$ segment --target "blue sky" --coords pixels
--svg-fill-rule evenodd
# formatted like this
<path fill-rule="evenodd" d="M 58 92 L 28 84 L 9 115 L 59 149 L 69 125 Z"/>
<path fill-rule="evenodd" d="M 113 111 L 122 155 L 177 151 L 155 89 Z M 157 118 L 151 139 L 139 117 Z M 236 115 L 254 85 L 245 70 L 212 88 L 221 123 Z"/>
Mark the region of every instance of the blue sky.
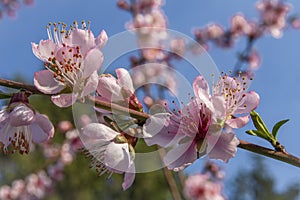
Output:
<path fill-rule="evenodd" d="M 1 52 L 0 77 L 12 78 L 16 74 L 21 74 L 29 80 L 33 80 L 33 73 L 40 69 L 41 63 L 31 52 L 31 42 L 36 42 L 47 37 L 45 25 L 49 22 L 63 21 L 69 24 L 76 20 L 80 21 L 83 19 L 92 21 L 91 28 L 96 36 L 103 28 L 111 36 L 125 30 L 124 25 L 130 18 L 129 14 L 120 10 L 116 6 L 116 1 L 110 0 L 95 1 L 91 0 L 84 1 L 80 0 L 50 0 L 46 1 L 36 1 L 32 7 L 24 7 L 18 11 L 18 16 L 15 20 L 6 17 L 0 21 L 0 36 Z M 299 144 L 300 138 L 299 124 L 300 120 L 300 94 L 299 90 L 300 80 L 300 66 L 299 61 L 300 53 L 300 30 L 287 30 L 282 39 L 277 40 L 271 37 L 267 37 L 258 41 L 255 45 L 264 58 L 260 69 L 257 73 L 251 88 L 255 90 L 260 94 L 261 102 L 257 110 L 270 127 L 279 120 L 289 118 L 289 122 L 280 130 L 279 139 L 290 153 L 300 156 L 300 148 Z M 170 28 L 191 36 L 191 28 L 200 27 L 214 21 L 228 27 L 230 16 L 235 13 L 242 12 L 250 19 L 256 18 L 258 14 L 254 7 L 253 0 L 234 1 L 230 0 L 225 1 L 221 0 L 200 1 L 194 0 L 186 1 L 175 0 L 167 2 L 163 8 L 168 17 Z M 271 159 L 267 159 L 268 167 L 279 183 L 277 188 L 282 189 L 285 185 L 295 181 L 300 182 L 300 169 Z M 229 71 L 235 63 L 237 50 L 243 49 L 242 40 L 234 49 L 225 51 L 213 47 L 210 55 L 221 71 Z M 239 168 L 248 167 L 250 153 L 239 149 L 236 158 L 230 160 L 225 167 L 229 178 Z M 252 128 L 252 123 L 236 133 L 239 137 L 267 147 L 271 147 L 264 141 L 244 134 L 245 130 Z M 292 12 L 300 13 L 300 1 L 290 1 L 294 6 Z"/>

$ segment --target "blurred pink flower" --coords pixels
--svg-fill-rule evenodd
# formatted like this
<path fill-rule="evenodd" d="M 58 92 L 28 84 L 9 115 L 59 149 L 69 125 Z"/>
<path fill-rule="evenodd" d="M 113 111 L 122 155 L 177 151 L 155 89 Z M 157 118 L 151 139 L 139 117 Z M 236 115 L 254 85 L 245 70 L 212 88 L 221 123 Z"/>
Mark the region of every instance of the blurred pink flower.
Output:
<path fill-rule="evenodd" d="M 292 28 L 297 29 L 299 29 L 300 27 L 300 19 L 297 17 L 292 17 L 290 20 L 290 25 L 291 23 Z"/>
<path fill-rule="evenodd" d="M 167 25 L 167 21 L 163 11 L 157 8 L 158 9 L 151 9 L 146 12 L 137 13 L 132 21 L 126 24 L 127 29 L 134 31 L 137 35 L 138 40 L 138 44 L 141 49 L 143 57 L 147 60 L 152 61 L 163 59 L 164 55 L 165 56 L 161 49 L 161 41 L 167 38 L 167 30 L 166 32 Z"/>
<path fill-rule="evenodd" d="M 86 155 L 92 159 L 91 163 L 91 167 L 95 168 L 99 175 L 102 175 L 106 173 L 109 174 L 109 178 L 113 173 L 125 173 L 124 180 L 122 184 L 123 190 L 127 189 L 132 185 L 135 178 L 134 152 L 133 148 L 124 134 L 119 133 L 102 124 L 92 123 L 83 128 L 83 139 L 86 150 Z"/>
<path fill-rule="evenodd" d="M 14 199 L 23 199 L 21 198 L 20 198 L 25 191 L 26 187 L 25 189 L 26 186 L 24 181 L 22 180 L 16 180 L 12 182 L 11 191 L 11 198 Z"/>
<path fill-rule="evenodd" d="M 257 70 L 259 67 L 261 63 L 261 58 L 257 50 L 256 49 L 252 49 L 247 59 L 248 64 L 249 64 L 248 68 L 252 71 L 253 70 Z"/>
<path fill-rule="evenodd" d="M 249 34 L 251 30 L 251 28 L 247 20 L 244 16 L 244 15 L 241 14 L 237 14 L 232 17 L 231 22 L 230 32 L 235 36 L 239 36 L 244 34 L 245 35 Z"/>
<path fill-rule="evenodd" d="M 34 78 L 34 84 L 39 90 L 47 94 L 53 94 L 52 99 L 53 103 L 60 107 L 67 107 L 73 104 L 77 99 L 84 100 L 84 97 L 95 91 L 98 81 L 97 71 L 101 65 L 103 60 L 103 56 L 100 50 L 105 44 L 107 40 L 107 35 L 103 30 L 96 39 L 88 26 L 82 21 L 82 29 L 78 28 L 77 22 L 74 22 L 74 26 L 70 30 L 66 30 L 66 25 L 62 23 L 53 23 L 53 34 L 51 31 L 51 27 L 49 25 L 47 29 L 49 40 L 41 40 L 39 44 L 32 43 L 32 49 L 35 56 L 44 62 L 47 69 L 35 73 Z M 64 94 L 57 94 L 61 92 Z"/>
<path fill-rule="evenodd" d="M 256 3 L 256 7 L 260 13 L 260 16 L 263 24 L 266 28 L 267 31 L 275 38 L 280 38 L 282 35 L 282 30 L 285 28 L 287 19 L 287 14 L 290 10 L 290 6 L 283 1 L 281 0 L 261 0 Z"/>
<path fill-rule="evenodd" d="M 63 162 L 59 161 L 54 164 L 49 166 L 48 165 L 47 172 L 50 178 L 56 181 L 61 181 L 63 179 L 64 175 L 63 173 L 64 167 L 65 166 Z"/>
<path fill-rule="evenodd" d="M 182 38 L 177 38 L 172 40 L 171 40 L 170 44 L 170 48 L 171 52 L 175 54 L 180 57 L 183 57 L 185 53 L 186 49 L 186 44 L 184 43 L 186 43 L 184 39 Z"/>
<path fill-rule="evenodd" d="M 52 185 L 52 181 L 47 175 L 44 171 L 40 171 L 36 174 L 32 174 L 30 175 L 26 178 L 27 182 L 26 189 L 29 194 L 33 196 L 31 197 L 37 197 L 35 198 L 41 199 L 45 197 L 49 192 L 51 189 Z"/>
<path fill-rule="evenodd" d="M 4 152 L 8 154 L 8 147 L 11 143 L 15 152 L 16 149 L 21 154 L 25 153 L 28 154 L 32 146 L 32 142 L 39 143 L 44 142 L 48 140 L 53 137 L 54 133 L 54 128 L 52 124 L 46 115 L 39 114 L 38 112 L 34 110 L 25 103 L 16 102 L 11 104 L 7 107 L 3 107 L 0 113 L 0 140 L 4 145 Z"/>
<path fill-rule="evenodd" d="M 217 24 L 209 24 L 204 30 L 204 38 L 208 39 L 209 40 L 217 39 L 221 37 L 222 37 L 225 32 L 224 28 L 221 25 Z"/>
<path fill-rule="evenodd" d="M 212 182 L 210 179 L 209 175 L 205 174 L 196 174 L 188 177 L 185 182 L 184 187 L 184 196 L 189 200 L 223 200 L 225 199 L 221 192 L 222 192 L 222 186 L 218 183 Z"/>
<path fill-rule="evenodd" d="M 11 187 L 8 186 L 8 185 L 4 185 L 0 187 L 0 199 L 5 200 L 11 200 Z"/>

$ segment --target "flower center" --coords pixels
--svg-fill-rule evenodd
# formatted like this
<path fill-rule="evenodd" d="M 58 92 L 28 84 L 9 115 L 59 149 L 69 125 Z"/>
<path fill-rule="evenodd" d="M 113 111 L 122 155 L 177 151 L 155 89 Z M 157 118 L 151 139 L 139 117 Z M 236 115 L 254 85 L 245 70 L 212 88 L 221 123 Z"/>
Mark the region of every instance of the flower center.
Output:
<path fill-rule="evenodd" d="M 14 127 L 14 134 L 13 136 L 8 138 L 12 145 L 14 149 L 15 150 L 19 151 L 20 154 L 26 153 L 27 155 L 29 152 L 29 150 L 31 145 L 32 135 L 30 131 L 29 126 L 22 126 L 18 127 Z M 7 153 L 7 149 L 5 149 L 6 154 Z"/>
<path fill-rule="evenodd" d="M 83 55 L 81 51 L 81 47 L 77 45 L 78 46 L 68 46 L 65 42 L 70 36 L 72 31 L 78 28 L 78 24 L 75 20 L 72 26 L 71 24 L 70 27 L 67 31 L 67 26 L 64 22 L 53 23 L 49 23 L 47 27 L 46 27 L 49 39 L 53 41 L 58 47 L 58 49 L 54 49 L 51 53 L 51 56 L 48 57 L 48 62 L 44 63 L 45 67 L 50 70 L 53 71 L 53 75 L 56 80 L 65 84 L 71 87 L 82 78 L 82 71 L 81 67 L 83 59 Z M 82 21 L 82 30 L 89 30 L 90 22 L 88 22 L 88 27 L 85 22 L 86 21 Z"/>

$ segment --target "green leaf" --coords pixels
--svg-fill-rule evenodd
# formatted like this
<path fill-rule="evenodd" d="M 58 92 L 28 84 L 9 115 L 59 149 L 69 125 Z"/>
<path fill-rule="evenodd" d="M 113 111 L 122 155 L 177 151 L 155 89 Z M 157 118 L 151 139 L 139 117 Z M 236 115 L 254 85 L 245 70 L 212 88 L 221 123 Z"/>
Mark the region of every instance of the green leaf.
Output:
<path fill-rule="evenodd" d="M 245 132 L 250 135 L 257 136 L 260 134 L 256 132 L 259 132 L 256 130 L 249 130 Z"/>
<path fill-rule="evenodd" d="M 260 137 L 265 139 L 269 141 L 270 139 L 270 138 L 269 134 L 267 134 L 264 132 L 256 130 L 250 130 L 246 131 L 247 134 Z"/>
<path fill-rule="evenodd" d="M 284 119 L 286 120 L 282 120 L 276 123 L 273 128 L 272 130 L 272 134 L 274 137 L 275 138 L 276 138 L 278 131 L 282 125 L 283 125 L 289 121 L 289 119 Z"/>
<path fill-rule="evenodd" d="M 250 114 L 252 121 L 254 125 L 257 129 L 258 131 L 263 132 L 267 134 L 270 133 L 264 122 L 257 112 L 253 110 L 253 111 L 250 112 Z"/>

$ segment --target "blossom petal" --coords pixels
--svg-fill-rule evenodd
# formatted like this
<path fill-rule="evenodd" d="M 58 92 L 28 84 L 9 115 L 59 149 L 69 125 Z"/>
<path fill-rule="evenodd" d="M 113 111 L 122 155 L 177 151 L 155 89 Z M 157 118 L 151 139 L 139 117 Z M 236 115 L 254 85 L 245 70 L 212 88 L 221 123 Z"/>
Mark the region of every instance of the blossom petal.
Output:
<path fill-rule="evenodd" d="M 97 48 L 100 50 L 106 43 L 108 39 L 108 37 L 105 31 L 106 30 L 102 30 L 101 32 L 97 37 L 95 41 L 96 43 Z"/>
<path fill-rule="evenodd" d="M 108 167 L 113 171 L 125 172 L 128 170 L 130 163 L 130 155 L 129 150 L 128 143 L 122 143 L 118 144 L 114 142 L 110 142 L 112 143 L 108 144 L 106 149 L 104 153 L 104 164 Z"/>
<path fill-rule="evenodd" d="M 6 124 L 9 117 L 9 114 L 7 110 L 7 106 L 6 106 L 2 107 L 2 108 L 0 112 L 0 129 Z"/>
<path fill-rule="evenodd" d="M 103 61 L 103 56 L 102 52 L 97 49 L 91 49 L 87 54 L 82 64 L 83 72 L 83 77 L 86 78 L 90 76 L 93 73 L 99 69 Z"/>
<path fill-rule="evenodd" d="M 77 98 L 77 95 L 75 94 L 59 94 L 61 95 L 51 96 L 52 103 L 53 102 L 56 106 L 61 107 L 68 107 L 72 105 L 76 102 Z"/>
<path fill-rule="evenodd" d="M 45 62 L 49 62 L 48 59 L 48 58 L 53 57 L 52 53 L 55 52 L 56 46 L 56 44 L 51 40 L 41 40 L 38 45 L 34 43 L 31 43 L 32 47 L 32 50 L 35 56 L 41 60 Z"/>
<path fill-rule="evenodd" d="M 196 144 L 191 140 L 190 142 L 186 142 L 182 144 L 180 144 L 174 148 L 170 150 L 164 158 L 164 162 L 170 170 L 171 169 L 172 169 L 176 171 L 181 170 L 182 170 L 187 166 L 191 164 L 197 159 L 197 155 Z"/>
<path fill-rule="evenodd" d="M 218 140 L 214 146 L 212 148 L 210 145 L 210 140 L 215 140 L 214 136 L 212 135 L 208 137 L 207 138 L 208 145 L 211 150 L 208 154 L 210 158 L 219 159 L 227 163 L 230 158 L 234 157 L 235 153 L 236 153 L 238 144 L 239 144 L 239 140 L 237 138 L 234 133 L 222 133 L 218 139 Z"/>
<path fill-rule="evenodd" d="M 200 97 L 204 95 L 205 96 L 209 96 L 209 86 L 207 82 L 203 76 L 201 75 L 197 76 L 193 82 L 193 86 L 194 94 L 201 99 Z"/>
<path fill-rule="evenodd" d="M 44 142 L 53 137 L 54 133 L 54 128 L 48 117 L 45 115 L 41 115 L 43 114 L 36 113 L 36 120 L 31 126 L 32 134 L 32 138 L 33 142 L 38 143 Z"/>
<path fill-rule="evenodd" d="M 226 124 L 232 128 L 239 128 L 243 127 L 248 123 L 250 118 L 248 114 L 247 116 L 242 116 L 237 118 L 231 119 L 226 120 Z"/>
<path fill-rule="evenodd" d="M 134 91 L 133 83 L 131 77 L 129 73 L 126 69 L 122 68 L 118 68 L 117 70 L 116 68 L 116 73 L 118 78 L 118 82 L 121 87 L 128 89 L 133 93 L 134 93 L 135 89 Z"/>
<path fill-rule="evenodd" d="M 5 125 L 0 128 L 0 140 L 3 144 L 5 149 L 11 142 L 11 140 L 9 138 L 14 136 L 15 131 L 15 127 L 12 127 L 8 124 L 10 123 L 6 123 Z"/>
<path fill-rule="evenodd" d="M 169 122 L 168 122 L 171 116 L 169 113 L 159 113 L 154 115 L 152 115 L 148 120 L 147 118 L 146 122 L 143 127 L 143 134 L 145 138 L 144 139 L 147 145 L 150 146 L 156 144 L 160 146 L 165 147 L 169 146 L 178 140 L 176 140 L 177 131 L 179 130 L 172 130 L 170 129 L 175 129 L 173 126 L 169 126 Z"/>
<path fill-rule="evenodd" d="M 99 95 L 109 101 L 122 101 L 123 99 L 121 93 L 121 88 L 119 84 L 117 83 L 117 79 L 111 75 L 107 74 L 108 75 L 100 75 L 98 82 L 97 91 Z"/>
<path fill-rule="evenodd" d="M 96 90 L 98 83 L 98 75 L 96 71 L 93 73 L 92 73 L 90 77 L 89 77 L 87 82 L 82 92 L 81 97 L 84 97 L 95 91 L 96 91 Z"/>
<path fill-rule="evenodd" d="M 9 117 L 9 121 L 10 125 L 15 127 L 20 126 L 29 125 L 34 121 L 35 117 L 35 115 L 32 109 L 31 109 L 26 105 L 22 103 L 18 104 L 13 110 L 13 111 L 10 112 Z"/>
<path fill-rule="evenodd" d="M 251 92 L 246 93 L 245 100 L 242 106 L 241 106 L 232 114 L 241 114 L 250 112 L 255 109 L 256 109 L 260 101 L 260 98 L 258 94 L 254 91 L 249 91 Z"/>
<path fill-rule="evenodd" d="M 91 139 L 98 139 L 102 140 L 109 141 L 113 140 L 119 133 L 118 133 L 112 129 L 107 126 L 106 126 L 103 124 L 96 123 L 93 123 L 89 124 L 82 129 L 84 135 Z"/>
<path fill-rule="evenodd" d="M 226 115 L 226 106 L 225 106 L 226 104 L 225 99 L 223 95 L 214 95 L 211 100 L 213 105 L 213 109 L 215 109 L 211 111 L 214 113 L 213 117 L 217 119 L 223 119 Z"/>
<path fill-rule="evenodd" d="M 135 179 L 135 167 L 134 162 L 132 162 L 128 170 L 129 171 L 125 173 L 124 178 L 122 185 L 122 187 L 124 191 L 128 189 L 133 183 Z"/>
<path fill-rule="evenodd" d="M 35 72 L 34 77 L 34 84 L 37 88 L 37 89 L 46 94 L 56 94 L 58 93 L 65 88 L 65 85 L 62 83 L 55 80 L 53 76 L 53 72 L 52 72 L 48 70 L 41 70 L 43 71 Z"/>
<path fill-rule="evenodd" d="M 80 48 L 80 53 L 83 54 L 84 57 L 88 51 L 96 45 L 95 43 L 95 39 L 93 33 L 89 30 L 78 29 L 76 28 L 71 31 L 69 36 L 67 37 L 63 37 L 62 39 L 63 43 L 64 43 L 68 46 L 74 47 L 79 46 Z"/>

